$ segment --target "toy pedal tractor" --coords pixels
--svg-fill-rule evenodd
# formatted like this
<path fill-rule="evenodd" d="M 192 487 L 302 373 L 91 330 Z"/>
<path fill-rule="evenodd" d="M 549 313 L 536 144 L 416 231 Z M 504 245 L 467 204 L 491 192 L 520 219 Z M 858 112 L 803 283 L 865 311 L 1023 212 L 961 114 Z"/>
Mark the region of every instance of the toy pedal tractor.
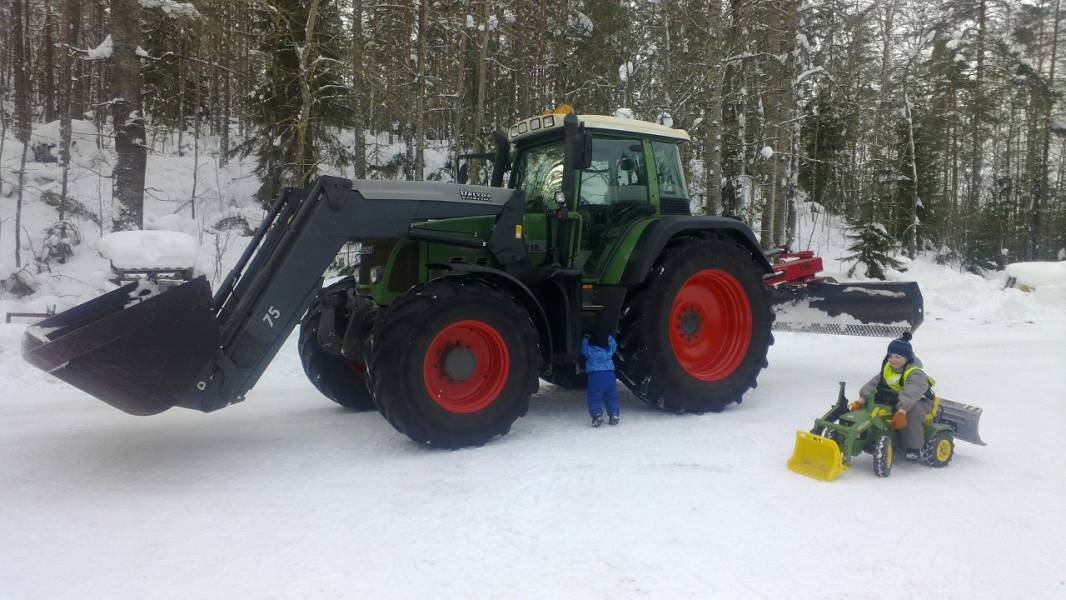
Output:
<path fill-rule="evenodd" d="M 872 454 L 875 475 L 886 478 L 891 472 L 895 456 L 895 449 L 900 447 L 899 433 L 890 422 L 895 407 L 870 401 L 862 408 L 852 411 L 848 409 L 848 401 L 845 395 L 845 383 L 841 382 L 837 401 L 823 417 L 815 420 L 815 426 L 811 432 L 798 431 L 794 451 L 788 462 L 788 467 L 797 473 L 823 481 L 831 481 L 848 469 L 852 458 L 864 452 Z M 955 438 L 979 445 L 985 445 L 977 431 L 982 409 L 944 399 L 934 396 L 933 408 L 925 418 L 924 429 L 925 444 L 921 453 L 921 461 L 932 467 L 946 467 L 954 456 Z"/>

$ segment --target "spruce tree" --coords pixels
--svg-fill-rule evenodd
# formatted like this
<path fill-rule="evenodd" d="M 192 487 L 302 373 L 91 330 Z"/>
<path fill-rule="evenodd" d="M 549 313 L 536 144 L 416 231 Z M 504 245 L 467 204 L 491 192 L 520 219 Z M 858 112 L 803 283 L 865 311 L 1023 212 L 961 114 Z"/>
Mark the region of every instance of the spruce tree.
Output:
<path fill-rule="evenodd" d="M 893 256 L 896 249 L 896 242 L 888 233 L 884 226 L 877 222 L 870 222 L 856 228 L 848 236 L 852 243 L 847 250 L 853 254 L 845 257 L 845 261 L 855 261 L 848 273 L 848 277 L 852 277 L 860 264 L 865 266 L 867 277 L 881 280 L 885 279 L 884 270 L 888 268 L 899 269 L 903 264 Z"/>

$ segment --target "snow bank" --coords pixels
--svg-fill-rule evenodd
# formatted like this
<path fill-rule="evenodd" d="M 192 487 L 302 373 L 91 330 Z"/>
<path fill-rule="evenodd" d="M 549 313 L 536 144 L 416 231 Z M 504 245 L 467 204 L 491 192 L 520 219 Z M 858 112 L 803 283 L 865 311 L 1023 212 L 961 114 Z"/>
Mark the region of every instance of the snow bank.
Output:
<path fill-rule="evenodd" d="M 1015 278 L 1021 284 L 1034 287 L 1041 285 L 1066 285 L 1066 262 L 1025 262 L 1007 265 L 1005 270 L 1008 277 Z"/>
<path fill-rule="evenodd" d="M 171 231 L 124 231 L 109 234 L 100 239 L 98 246 L 101 255 L 109 259 L 115 267 L 126 269 L 151 268 L 189 268 L 195 264 L 198 250 L 196 240 L 188 234 Z"/>
<path fill-rule="evenodd" d="M 163 215 L 145 217 L 145 228 L 149 230 L 180 232 L 193 236 L 197 235 L 200 229 L 199 225 L 193 219 L 172 213 Z"/>

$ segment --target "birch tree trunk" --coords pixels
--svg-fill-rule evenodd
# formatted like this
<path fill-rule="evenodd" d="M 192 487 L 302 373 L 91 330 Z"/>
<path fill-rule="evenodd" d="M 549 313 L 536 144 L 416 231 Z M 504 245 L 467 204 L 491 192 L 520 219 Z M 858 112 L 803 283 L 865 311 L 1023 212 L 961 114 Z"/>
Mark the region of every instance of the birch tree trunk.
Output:
<path fill-rule="evenodd" d="M 26 160 L 31 141 L 32 125 L 32 113 L 30 104 L 32 93 L 32 82 L 29 76 L 29 58 L 26 23 L 28 16 L 24 10 L 28 6 L 20 0 L 13 0 L 12 9 L 13 32 L 12 39 L 14 47 L 13 62 L 15 89 L 16 137 L 23 144 L 18 173 L 15 222 L 15 257 L 16 267 L 21 267 L 21 222 Z"/>
<path fill-rule="evenodd" d="M 51 2 L 45 2 L 45 18 L 43 26 L 43 37 L 41 51 L 41 67 L 40 71 L 43 76 L 41 82 L 41 99 L 43 103 L 43 109 L 44 123 L 54 121 L 57 117 L 56 105 L 55 56 L 55 31 L 53 7 Z"/>
<path fill-rule="evenodd" d="M 975 44 L 976 58 L 976 65 L 973 96 L 973 108 L 971 118 L 971 159 L 969 189 L 967 195 L 966 208 L 967 214 L 973 214 L 979 207 L 983 163 L 984 125 L 985 118 L 984 75 L 984 69 L 986 26 L 986 0 L 978 0 L 977 7 L 977 27 Z"/>
<path fill-rule="evenodd" d="M 717 214 L 721 211 L 722 201 L 722 107 L 725 73 L 723 50 L 722 0 L 709 0 L 708 15 L 708 28 L 706 56 L 710 80 L 710 91 L 705 110 L 706 132 L 704 154 L 705 196 L 703 214 Z M 626 89 L 629 85 L 627 76 Z"/>
<path fill-rule="evenodd" d="M 363 102 L 366 84 L 365 71 L 363 21 L 363 0 L 352 0 L 352 55 L 353 91 L 352 97 L 353 105 L 353 166 L 355 179 L 365 179 L 366 175 L 365 120 Z"/>
<path fill-rule="evenodd" d="M 297 46 L 299 53 L 299 85 L 301 96 L 301 107 L 299 117 L 296 125 L 295 138 L 294 164 L 290 172 L 289 183 L 296 187 L 305 187 L 308 171 L 306 162 L 307 148 L 312 115 L 313 101 L 311 90 L 318 59 L 316 25 L 318 17 L 319 0 L 310 0 L 307 10 L 302 50 Z"/>
<path fill-rule="evenodd" d="M 1050 176 L 1049 161 L 1050 137 L 1052 126 L 1052 110 L 1056 99 L 1052 96 L 1044 99 L 1044 110 L 1042 127 L 1040 163 L 1038 171 L 1039 181 L 1033 217 L 1034 222 L 1033 235 L 1035 239 L 1034 258 L 1038 260 L 1048 256 L 1048 237 L 1045 233 L 1044 220 L 1048 210 L 1049 180 Z M 1048 80 L 1053 87 L 1055 83 L 1055 77 L 1061 0 L 1055 0 L 1051 40 L 1051 53 Z"/>
<path fill-rule="evenodd" d="M 62 157 L 62 177 L 59 213 L 59 221 L 64 220 L 69 178 L 72 129 L 73 98 L 77 81 L 74 70 L 73 48 L 77 48 L 80 19 L 80 0 L 63 0 L 62 27 L 64 35 L 64 43 L 61 54 L 60 82 L 62 87 L 60 95 L 62 105 L 60 108 Z"/>
<path fill-rule="evenodd" d="M 477 89 L 476 104 L 473 108 L 474 115 L 472 137 L 473 146 L 480 152 L 483 148 L 485 105 L 487 86 L 488 36 L 488 0 L 479 0 L 477 5 L 478 15 L 478 30 Z M 470 183 L 477 184 L 482 182 L 480 169 L 470 169 Z"/>
<path fill-rule="evenodd" d="M 918 207 L 920 203 L 919 190 L 919 183 L 917 167 L 916 150 L 914 138 L 913 116 L 911 110 L 911 99 L 905 94 L 904 101 L 908 128 L 909 144 L 911 156 L 911 172 L 913 184 L 913 193 L 908 212 L 909 222 L 907 237 L 907 253 L 909 258 L 914 259 L 917 254 Z"/>
<path fill-rule="evenodd" d="M 425 152 L 425 111 L 426 89 L 426 46 L 428 37 L 427 26 L 429 7 L 429 0 L 420 0 L 418 23 L 418 37 L 417 64 L 418 91 L 416 111 L 415 137 L 417 148 L 415 159 L 415 169 L 414 176 L 415 180 L 424 180 Z"/>

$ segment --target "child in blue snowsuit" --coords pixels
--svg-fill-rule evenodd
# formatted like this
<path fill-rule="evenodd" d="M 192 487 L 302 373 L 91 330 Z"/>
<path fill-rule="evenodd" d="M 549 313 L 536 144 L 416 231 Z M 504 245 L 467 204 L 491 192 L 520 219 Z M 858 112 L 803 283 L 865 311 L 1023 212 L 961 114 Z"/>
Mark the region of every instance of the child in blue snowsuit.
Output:
<path fill-rule="evenodd" d="M 589 412 L 592 419 L 592 427 L 599 427 L 602 423 L 602 408 L 605 403 L 610 425 L 618 425 L 620 417 L 620 408 L 616 385 L 616 379 L 614 365 L 612 358 L 617 348 L 616 342 L 612 336 L 608 335 L 604 341 L 601 335 L 595 341 L 600 343 L 593 343 L 587 335 L 582 340 L 582 353 L 586 360 L 586 371 L 588 376 L 587 397 Z"/>

